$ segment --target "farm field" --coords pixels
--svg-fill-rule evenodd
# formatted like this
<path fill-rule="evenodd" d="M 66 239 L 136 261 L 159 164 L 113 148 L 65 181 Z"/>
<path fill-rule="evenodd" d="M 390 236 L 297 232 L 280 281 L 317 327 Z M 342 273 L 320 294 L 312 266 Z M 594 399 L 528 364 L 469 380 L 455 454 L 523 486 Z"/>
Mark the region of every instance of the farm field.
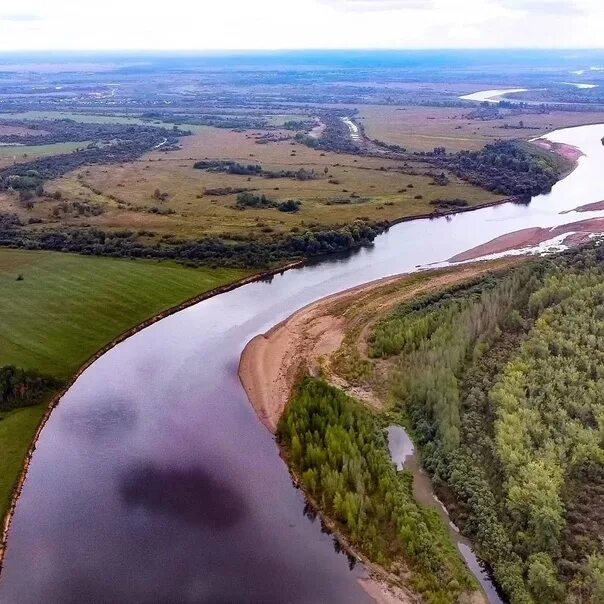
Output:
<path fill-rule="evenodd" d="M 76 141 L 69 142 L 34 145 L 0 145 L 0 160 L 13 158 L 21 160 L 31 158 L 55 155 L 63 153 L 68 153 L 76 150 L 85 148 L 91 141 Z"/>
<path fill-rule="evenodd" d="M 165 309 L 211 289 L 246 276 L 249 272 L 236 269 L 191 268 L 168 262 L 89 257 L 60 253 L 2 249 L 0 253 L 0 365 L 11 364 L 65 378 L 73 374 L 88 357 L 120 333 Z"/>

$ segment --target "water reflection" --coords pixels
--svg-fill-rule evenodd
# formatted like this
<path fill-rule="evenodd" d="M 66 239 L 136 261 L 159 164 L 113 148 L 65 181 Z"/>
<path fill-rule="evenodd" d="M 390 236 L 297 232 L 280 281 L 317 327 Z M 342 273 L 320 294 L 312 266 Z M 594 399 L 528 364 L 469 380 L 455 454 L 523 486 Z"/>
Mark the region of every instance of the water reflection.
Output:
<path fill-rule="evenodd" d="M 207 300 L 160 321 L 118 345 L 90 366 L 61 400 L 39 440 L 12 526 L 0 586 L 1 604 L 141 603 L 266 602 L 357 604 L 371 602 L 357 582 L 361 568 L 350 573 L 345 557 L 335 554 L 331 537 L 322 533 L 318 523 L 299 522 L 305 498 L 295 488 L 271 436 L 257 420 L 235 373 L 242 349 L 253 336 L 265 332 L 299 308 L 322 297 L 365 282 L 433 263 L 446 263 L 447 258 L 510 231 L 531 226 L 547 227 L 579 219 L 577 213 L 561 215 L 561 211 L 604 198 L 602 125 L 557 131 L 548 137 L 553 141 L 577 145 L 586 153 L 575 172 L 555 186 L 550 194 L 534 198 L 529 206 L 506 204 L 450 217 L 401 223 L 376 239 L 374 247 L 290 271 Z M 115 402 L 113 413 L 102 414 L 102 405 Z M 226 500 L 228 513 L 215 509 Z M 580 218 L 604 214 L 587 211 Z M 204 487 L 218 490 L 210 496 Z"/>
<path fill-rule="evenodd" d="M 210 469 L 199 466 L 188 468 L 162 468 L 149 464 L 129 469 L 122 479 L 120 489 L 124 501 L 128 506 L 141 507 L 151 512 L 166 515 L 192 525 L 202 525 L 218 530 L 228 530 L 240 523 L 248 512 L 245 498 L 228 483 L 218 479 Z"/>
<path fill-rule="evenodd" d="M 86 438 L 94 441 L 112 439 L 122 435 L 135 429 L 137 420 L 136 408 L 129 399 L 117 399 L 110 397 L 109 399 L 100 401 L 95 405 L 85 408 L 76 408 L 72 414 L 63 417 L 63 427 L 77 438 Z"/>
<path fill-rule="evenodd" d="M 414 444 L 405 430 L 401 426 L 395 425 L 391 425 L 386 430 L 387 434 L 388 446 L 391 458 L 396 467 L 399 471 L 403 469 L 407 460 L 414 455 L 415 449 Z"/>

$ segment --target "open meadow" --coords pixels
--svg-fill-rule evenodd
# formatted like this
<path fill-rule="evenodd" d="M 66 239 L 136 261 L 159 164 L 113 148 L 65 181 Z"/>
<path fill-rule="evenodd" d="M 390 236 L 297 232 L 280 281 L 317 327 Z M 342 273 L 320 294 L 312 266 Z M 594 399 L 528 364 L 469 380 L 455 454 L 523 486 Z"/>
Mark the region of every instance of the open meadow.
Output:
<path fill-rule="evenodd" d="M 449 174 L 450 182 L 445 186 L 436 185 L 433 178 L 423 174 L 430 168 L 418 160 L 406 162 L 321 151 L 290 140 L 265 144 L 255 143 L 260 132 L 236 132 L 224 129 L 205 127 L 195 135 L 182 138 L 182 149 L 168 153 L 152 152 L 139 160 L 118 165 L 93 166 L 71 173 L 47 184 L 49 193 L 60 192 L 60 201 L 51 197 L 36 203 L 33 209 L 23 210 L 15 197 L 5 197 L 4 206 L 26 219 L 33 218 L 46 223 L 58 223 L 78 226 L 84 223 L 104 228 L 150 230 L 182 237 L 205 235 L 264 235 L 271 232 L 282 233 L 312 225 L 328 226 L 349 224 L 357 219 L 394 221 L 403 217 L 431 213 L 436 209 L 430 202 L 442 198 L 463 198 L 472 206 L 502 198 Z M 192 168 L 195 162 L 204 159 L 229 160 L 244 164 L 257 164 L 272 172 L 305 170 L 314 174 L 313 178 L 305 180 L 219 173 Z M 298 200 L 303 203 L 296 213 L 281 212 L 273 208 L 237 208 L 236 193 L 223 194 L 228 187 L 235 191 L 246 189 L 275 201 Z M 97 216 L 74 216 L 58 210 L 71 200 L 83 200 L 103 209 Z M 153 197 L 157 189 L 163 198 Z"/>
<path fill-rule="evenodd" d="M 434 147 L 443 146 L 449 151 L 476 150 L 498 139 L 510 139 L 515 138 L 528 139 L 535 138 L 559 128 L 595 123 L 604 121 L 604 112 L 566 111 L 549 111 L 541 113 L 530 112 L 520 109 L 501 109 L 497 118 L 488 114 L 484 117 L 480 117 L 480 111 L 475 108 L 461 107 L 442 107 L 359 105 L 359 122 L 364 125 L 367 137 L 404 147 L 411 151 L 432 151 Z"/>

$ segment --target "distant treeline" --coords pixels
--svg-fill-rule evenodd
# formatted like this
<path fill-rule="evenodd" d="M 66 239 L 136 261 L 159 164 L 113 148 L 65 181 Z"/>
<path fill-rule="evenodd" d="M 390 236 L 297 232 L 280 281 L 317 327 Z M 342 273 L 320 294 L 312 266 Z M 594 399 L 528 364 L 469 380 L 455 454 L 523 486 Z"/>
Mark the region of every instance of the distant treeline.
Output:
<path fill-rule="evenodd" d="M 462 151 L 452 155 L 439 153 L 436 162 L 464 180 L 487 190 L 504 195 L 523 195 L 532 196 L 548 192 L 561 176 L 563 159 L 531 149 L 525 144 L 514 141 L 497 141 L 478 151 Z"/>
<path fill-rule="evenodd" d="M 258 176 L 271 179 L 280 178 L 290 178 L 302 181 L 311 180 L 318 178 L 318 174 L 313 169 L 309 170 L 302 168 L 295 170 L 283 170 L 273 171 L 264 169 L 260 164 L 249 164 L 245 165 L 235 161 L 229 160 L 202 160 L 194 163 L 192 168 L 215 172 L 248 176 Z"/>
<path fill-rule="evenodd" d="M 384 230 L 385 225 L 377 224 L 372 225 L 359 221 L 349 226 L 320 230 L 309 230 L 303 233 L 269 237 L 243 241 L 226 240 L 216 237 L 206 237 L 196 240 L 183 240 L 169 239 L 150 244 L 141 242 L 136 231 L 105 231 L 96 228 L 63 230 L 47 228 L 26 228 L 15 214 L 0 213 L 0 246 L 75 252 L 89 255 L 146 258 L 162 258 L 194 263 L 227 266 L 266 267 L 278 262 L 348 251 L 371 244 L 377 235 Z"/>
<path fill-rule="evenodd" d="M 81 122 L 70 119 L 45 119 L 41 120 L 25 119 L 14 120 L 4 118 L 7 114 L 0 114 L 0 125 L 6 125 L 31 129 L 40 132 L 36 134 L 12 135 L 1 134 L 0 138 L 3 143 L 17 143 L 25 145 L 35 145 L 66 142 L 72 142 L 95 141 L 108 143 L 117 140 L 128 140 L 133 139 L 143 132 L 154 132 L 160 136 L 159 141 L 167 134 L 172 136 L 175 131 L 164 128 L 153 126 L 117 123 L 95 123 Z M 14 147 L 16 154 L 19 150 L 19 145 Z M 178 134 L 183 135 L 184 131 Z"/>
<path fill-rule="evenodd" d="M 158 111 L 149 111 L 142 114 L 141 118 L 175 123 L 178 125 L 198 125 L 230 129 L 267 129 L 272 127 L 266 118 L 260 116 L 246 115 L 226 115 L 197 113 L 170 113 Z"/>
<path fill-rule="evenodd" d="M 128 126 L 122 129 L 123 138 L 109 145 L 88 147 L 71 153 L 61 154 L 26 161 L 4 168 L 0 170 L 0 190 L 5 190 L 9 188 L 20 189 L 34 189 L 47 180 L 59 177 L 68 172 L 88 165 L 110 163 L 120 163 L 134 160 L 153 148 L 165 139 L 170 143 L 175 142 L 183 133 L 175 133 L 171 130 L 152 127 L 134 126 Z"/>

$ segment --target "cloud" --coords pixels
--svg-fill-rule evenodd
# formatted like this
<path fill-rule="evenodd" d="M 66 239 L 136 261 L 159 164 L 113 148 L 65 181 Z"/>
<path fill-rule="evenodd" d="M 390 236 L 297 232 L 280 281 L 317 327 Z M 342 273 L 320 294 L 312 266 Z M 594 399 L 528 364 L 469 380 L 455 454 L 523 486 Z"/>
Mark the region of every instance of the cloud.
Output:
<path fill-rule="evenodd" d="M 21 12 L 16 12 L 12 13 L 0 13 L 0 21 L 25 22 L 39 21 L 42 18 L 38 15 L 33 13 Z"/>
<path fill-rule="evenodd" d="M 434 8 L 434 0 L 320 0 L 321 4 L 329 5 L 341 10 L 359 12 L 378 12 L 389 11 L 412 10 L 428 10 Z"/>
<path fill-rule="evenodd" d="M 528 13 L 539 14 L 559 15 L 580 14 L 584 13 L 584 9 L 575 2 L 564 0 L 499 0 L 499 5 L 503 7 Z"/>

